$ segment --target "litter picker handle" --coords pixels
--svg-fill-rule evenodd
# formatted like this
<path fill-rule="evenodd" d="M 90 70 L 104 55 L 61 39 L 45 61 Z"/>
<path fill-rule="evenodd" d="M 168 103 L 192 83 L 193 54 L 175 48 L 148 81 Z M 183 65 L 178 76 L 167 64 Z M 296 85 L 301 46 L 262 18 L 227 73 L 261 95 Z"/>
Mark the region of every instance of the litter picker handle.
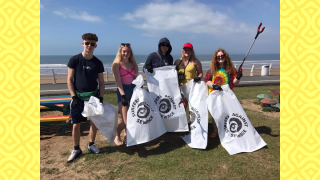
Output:
<path fill-rule="evenodd" d="M 242 72 L 242 66 L 244 62 L 252 47 L 259 34 L 260 34 L 264 31 L 265 27 L 264 27 L 260 30 L 261 25 L 262 27 L 262 23 L 260 23 L 258 27 L 257 33 L 254 40 L 247 53 L 245 56 L 243 61 L 239 67 L 239 69 L 238 70 Z"/>

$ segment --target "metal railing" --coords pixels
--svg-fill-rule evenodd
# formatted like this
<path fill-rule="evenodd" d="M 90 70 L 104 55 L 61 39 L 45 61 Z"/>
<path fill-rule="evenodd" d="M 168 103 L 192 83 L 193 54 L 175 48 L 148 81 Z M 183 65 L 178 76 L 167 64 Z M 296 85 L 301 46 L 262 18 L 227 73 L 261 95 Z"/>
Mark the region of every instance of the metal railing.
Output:
<path fill-rule="evenodd" d="M 254 69 L 255 63 L 253 63 L 251 68 L 250 75 L 251 76 L 253 76 Z M 272 66 L 272 62 L 269 66 L 269 74 L 270 76 L 272 71 L 271 70 Z M 235 69 L 237 65 L 234 65 Z"/>
<path fill-rule="evenodd" d="M 43 70 L 48 70 L 50 73 L 44 75 L 52 75 L 52 77 L 48 78 L 43 78 L 42 76 L 41 80 L 52 80 L 54 85 L 55 84 L 57 83 L 57 80 L 62 79 L 66 79 L 65 77 L 63 78 L 58 78 L 56 77 L 57 73 L 56 74 L 55 70 L 68 70 L 65 68 L 40 68 Z M 109 82 L 109 77 L 109 73 L 112 74 L 112 72 L 108 72 L 108 68 L 105 68 L 105 70 L 106 70 L 104 74 L 105 82 Z M 255 67 L 255 63 L 253 63 L 250 71 L 250 76 L 254 76 L 253 75 L 254 70 L 259 69 L 261 68 L 253 68 Z M 272 67 L 272 62 L 269 66 L 269 75 L 271 75 L 272 69 L 271 71 Z M 234 65 L 235 69 L 237 66 L 238 65 Z M 63 73 L 64 75 L 67 73 Z"/>
<path fill-rule="evenodd" d="M 57 80 L 62 79 L 66 79 L 65 77 L 63 78 L 58 78 L 56 77 L 57 73 L 56 75 L 55 70 L 60 69 L 66 70 L 64 69 L 66 68 L 42 68 L 44 69 L 51 70 L 51 73 L 49 74 L 44 74 L 47 75 L 52 75 L 52 77 L 48 78 L 41 78 L 41 80 L 52 80 L 54 85 L 55 84 L 57 83 Z M 104 74 L 105 74 L 105 82 L 109 82 L 108 77 L 108 69 L 106 68 L 105 67 L 106 71 Z"/>

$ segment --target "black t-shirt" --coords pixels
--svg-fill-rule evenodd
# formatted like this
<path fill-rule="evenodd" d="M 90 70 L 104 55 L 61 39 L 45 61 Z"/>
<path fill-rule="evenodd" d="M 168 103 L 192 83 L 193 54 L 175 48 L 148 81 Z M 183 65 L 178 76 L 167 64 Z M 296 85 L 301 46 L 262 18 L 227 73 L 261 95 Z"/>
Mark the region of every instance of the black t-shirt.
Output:
<path fill-rule="evenodd" d="M 104 68 L 103 63 L 98 59 L 94 55 L 92 59 L 88 60 L 83 57 L 82 53 L 79 54 L 74 56 L 70 58 L 68 65 L 69 68 L 75 69 L 74 80 L 74 88 L 76 91 L 80 93 L 85 92 L 89 92 L 93 91 L 97 88 L 98 84 L 98 74 L 104 72 Z"/>

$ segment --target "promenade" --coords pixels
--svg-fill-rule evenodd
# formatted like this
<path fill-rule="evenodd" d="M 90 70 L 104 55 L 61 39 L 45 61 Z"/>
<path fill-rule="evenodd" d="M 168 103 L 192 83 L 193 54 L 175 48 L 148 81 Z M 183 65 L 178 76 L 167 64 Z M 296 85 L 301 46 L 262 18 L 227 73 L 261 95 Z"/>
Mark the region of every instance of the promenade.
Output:
<path fill-rule="evenodd" d="M 280 68 L 272 68 L 272 71 L 271 71 L 269 76 L 261 76 L 261 70 L 259 69 L 254 69 L 252 76 L 250 76 L 250 69 L 243 69 L 243 77 L 242 77 L 240 82 L 237 86 L 249 86 L 270 85 L 279 85 L 280 83 Z M 67 85 L 67 75 L 58 75 L 55 77 L 59 79 L 56 80 L 56 84 L 53 84 L 53 80 L 48 79 L 48 81 L 46 78 L 50 78 L 49 76 L 45 76 L 44 80 L 41 80 L 40 85 L 40 94 L 41 96 L 48 95 L 64 95 L 64 94 L 68 95 L 69 93 Z M 109 74 L 108 77 L 109 78 L 105 77 L 105 92 L 116 92 L 117 89 L 117 85 L 113 76 Z M 145 80 L 144 88 L 147 88 L 147 84 Z M 144 77 L 144 81 L 145 79 L 144 73 L 140 73 Z M 205 75 L 206 71 L 203 71 L 204 75 L 203 78 Z M 40 77 L 43 78 L 43 76 Z M 204 78 L 201 79 L 204 80 Z"/>

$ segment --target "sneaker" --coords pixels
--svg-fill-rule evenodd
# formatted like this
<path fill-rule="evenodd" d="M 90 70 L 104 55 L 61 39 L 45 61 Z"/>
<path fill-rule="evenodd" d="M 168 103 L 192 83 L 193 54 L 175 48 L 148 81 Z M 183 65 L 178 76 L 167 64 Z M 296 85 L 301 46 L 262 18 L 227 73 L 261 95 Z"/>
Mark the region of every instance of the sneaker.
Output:
<path fill-rule="evenodd" d="M 67 163 L 68 163 L 72 162 L 82 154 L 82 150 L 81 149 L 79 150 L 73 150 L 67 161 Z"/>
<path fill-rule="evenodd" d="M 100 152 L 100 151 L 96 146 L 94 143 L 93 145 L 89 146 L 88 144 L 88 149 L 91 153 L 95 154 L 99 154 Z"/>

